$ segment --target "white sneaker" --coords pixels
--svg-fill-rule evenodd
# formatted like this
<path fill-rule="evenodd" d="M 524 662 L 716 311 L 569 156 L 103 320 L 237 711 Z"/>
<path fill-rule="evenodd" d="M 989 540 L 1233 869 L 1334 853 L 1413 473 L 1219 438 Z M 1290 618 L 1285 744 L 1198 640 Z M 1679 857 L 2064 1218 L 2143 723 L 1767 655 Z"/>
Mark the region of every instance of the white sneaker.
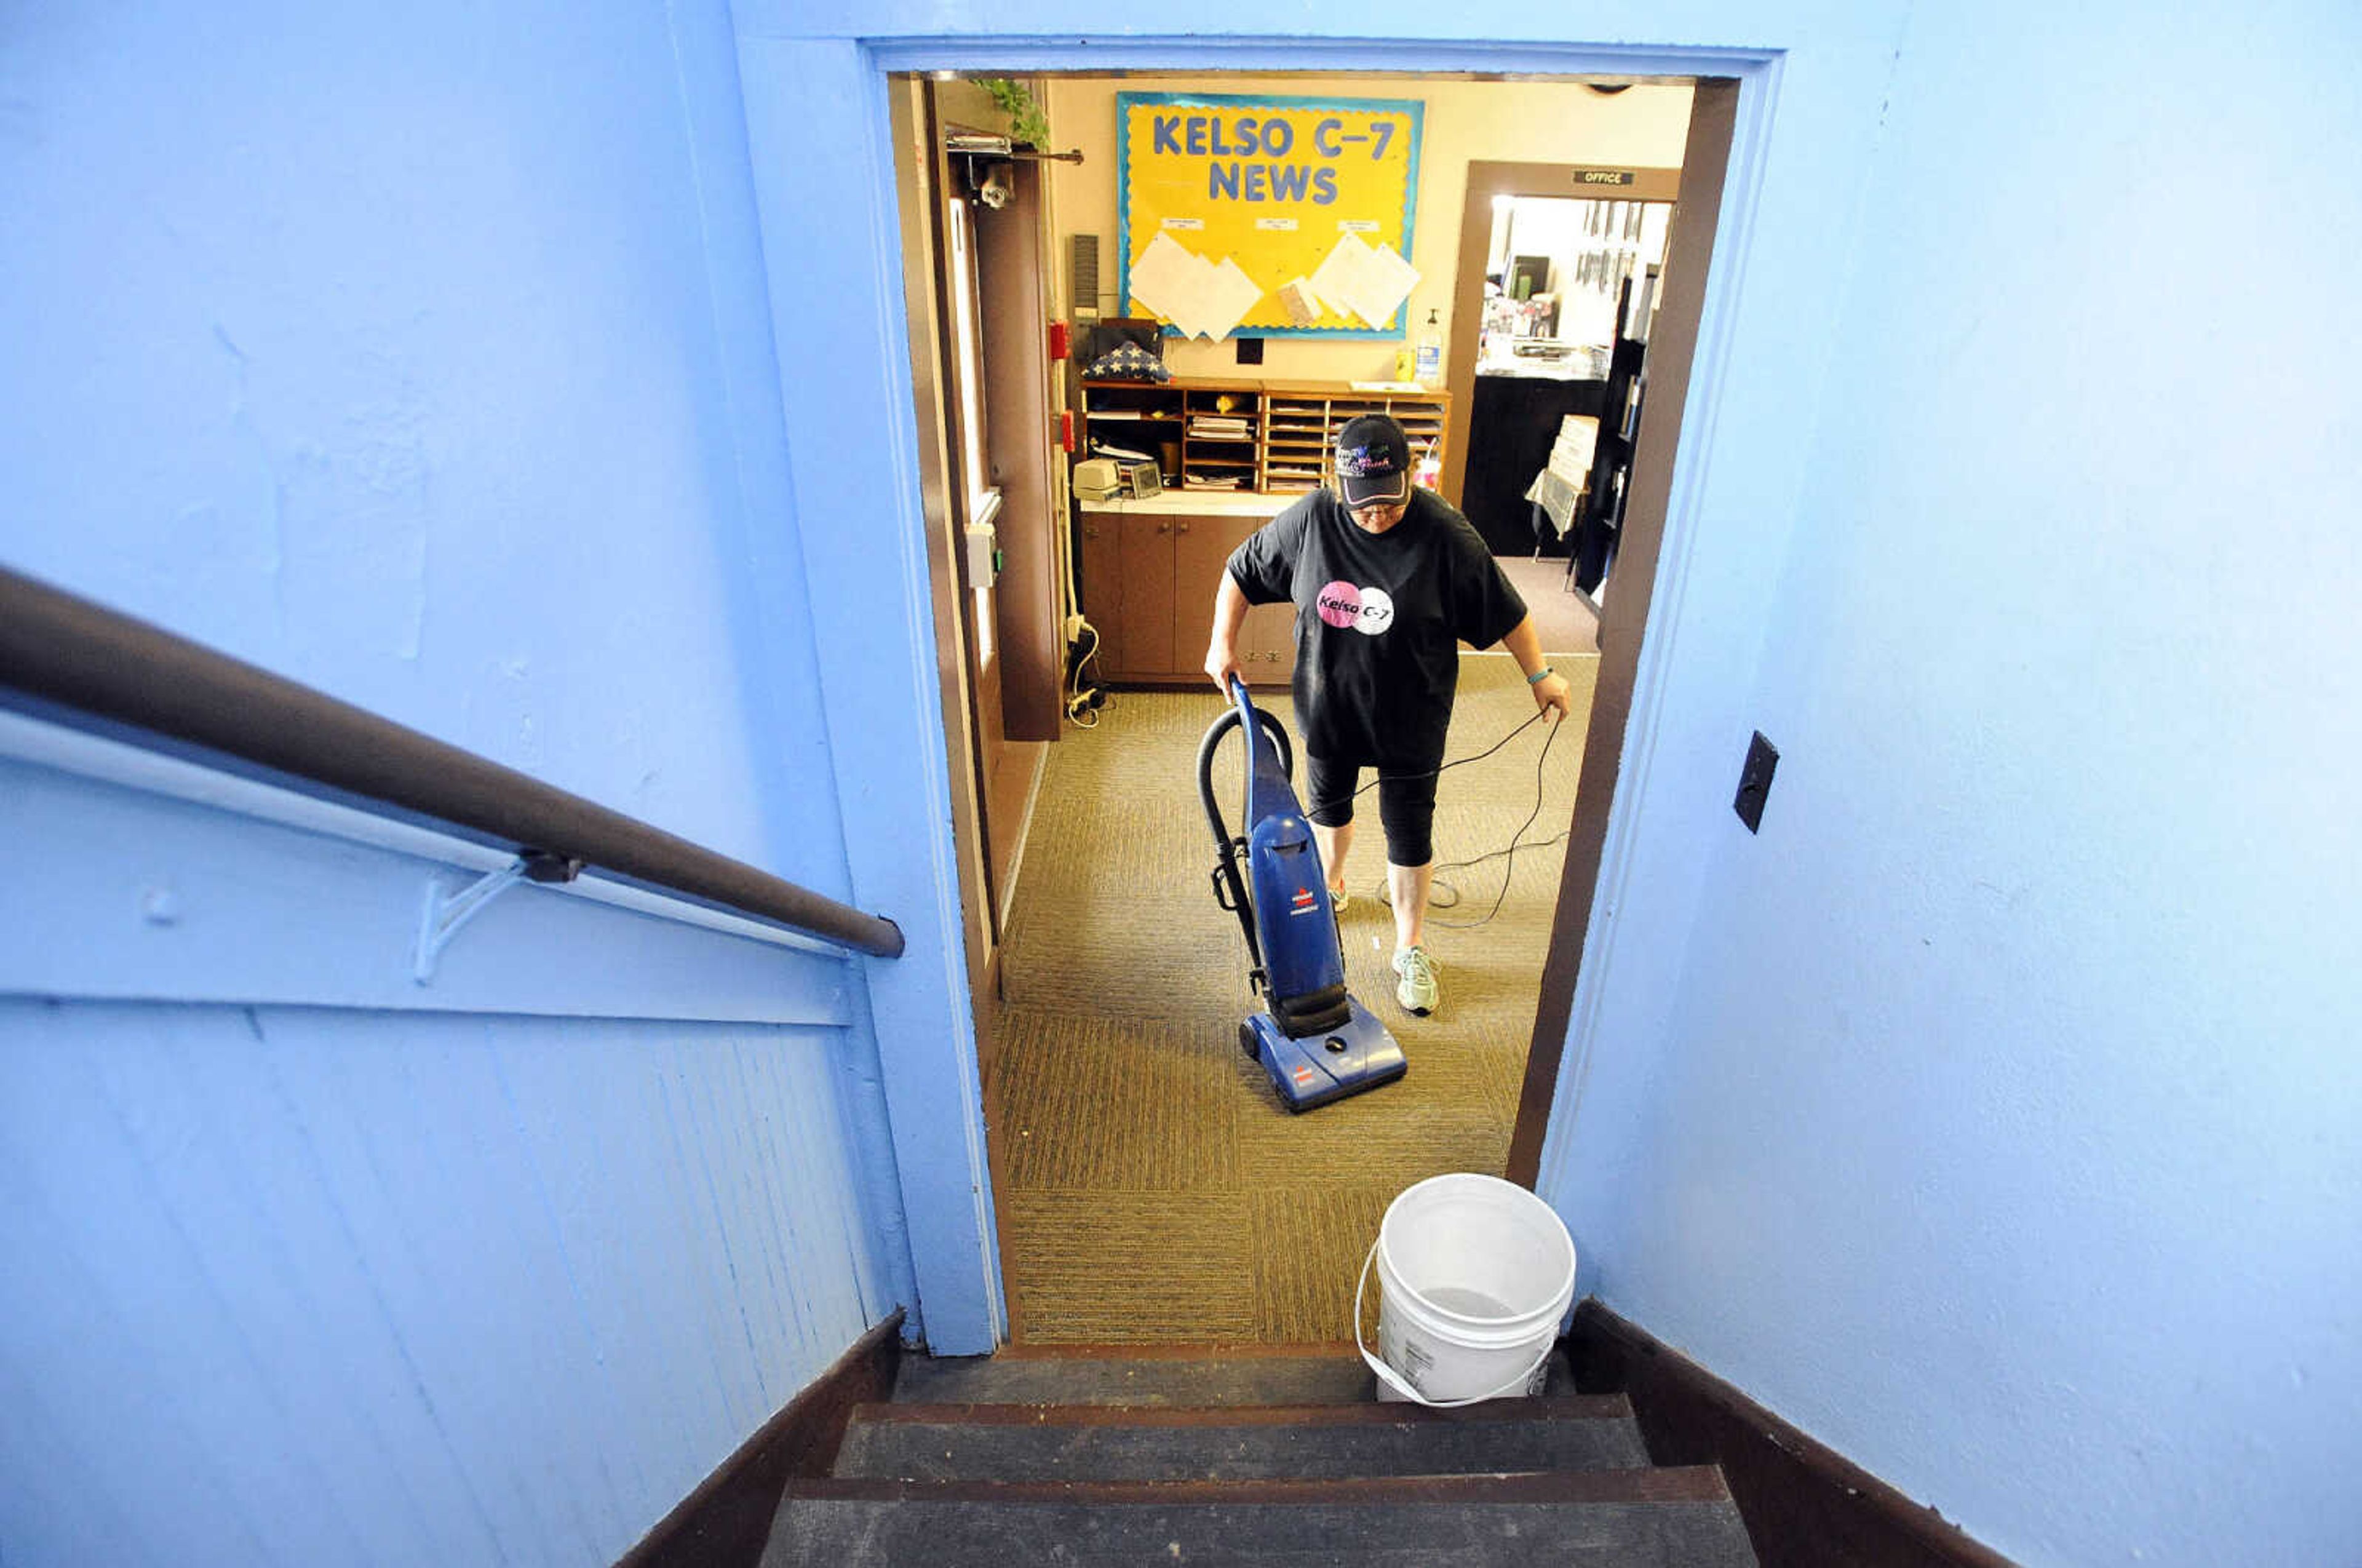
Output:
<path fill-rule="evenodd" d="M 1398 977 L 1397 1002 L 1407 1011 L 1422 1017 L 1432 1013 L 1440 1002 L 1439 966 L 1423 947 L 1397 948 L 1393 956 L 1393 967 Z"/>

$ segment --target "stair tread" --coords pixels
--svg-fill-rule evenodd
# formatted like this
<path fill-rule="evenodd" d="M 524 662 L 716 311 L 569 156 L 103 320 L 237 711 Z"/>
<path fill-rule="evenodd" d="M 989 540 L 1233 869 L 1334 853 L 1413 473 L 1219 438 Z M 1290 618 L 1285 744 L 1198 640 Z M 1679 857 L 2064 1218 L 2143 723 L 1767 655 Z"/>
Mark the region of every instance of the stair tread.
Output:
<path fill-rule="evenodd" d="M 883 1423 L 943 1424 L 955 1422 L 1021 1425 L 1242 1426 L 1298 1424 L 1496 1423 L 1560 1419 L 1615 1419 L 1634 1414 L 1628 1396 L 1618 1392 L 1497 1399 L 1470 1406 L 1438 1408 L 1405 1403 L 1212 1405 L 1049 1405 L 1018 1402 L 864 1402 L 854 1407 L 852 1419 Z"/>
<path fill-rule="evenodd" d="M 1556 1471 L 1436 1476 L 1166 1481 L 1119 1480 L 928 1481 L 831 1476 L 789 1478 L 782 1500 L 993 1501 L 1023 1504 L 1082 1502 L 1109 1506 L 1198 1501 L 1286 1504 L 1329 1503 L 1344 1504 L 1449 1501 L 1506 1503 L 1727 1501 L 1729 1493 L 1717 1466 L 1700 1465 L 1593 1472 Z"/>
<path fill-rule="evenodd" d="M 893 1399 L 908 1403 L 1008 1403 L 1038 1405 L 1230 1406 L 1369 1403 L 1374 1397 L 1374 1378 L 1357 1354 L 1230 1355 L 1211 1353 L 1158 1358 L 1012 1356 L 962 1358 L 903 1357 L 898 1374 Z M 1545 1395 L 1573 1394 L 1573 1380 L 1561 1357 L 1551 1356 Z"/>
<path fill-rule="evenodd" d="M 1012 1561 L 1220 1563 L 1289 1561 L 1380 1562 L 1400 1568 L 1487 1568 L 1540 1562 L 1649 1568 L 1751 1568 L 1756 1559 L 1717 1470 L 1698 1468 L 1326 1481 L 930 1483 L 829 1478 L 791 1482 L 778 1514 L 763 1568 L 847 1568 L 924 1560 L 933 1568 L 1004 1568 Z"/>
<path fill-rule="evenodd" d="M 1621 1395 L 1497 1402 L 1462 1411 L 1432 1411 L 1402 1405 L 1195 1408 L 865 1405 L 855 1409 L 833 1465 L 836 1475 L 926 1480 L 1125 1479 L 1154 1480 L 1377 1476 L 1646 1467 L 1649 1460 L 1637 1424 Z"/>

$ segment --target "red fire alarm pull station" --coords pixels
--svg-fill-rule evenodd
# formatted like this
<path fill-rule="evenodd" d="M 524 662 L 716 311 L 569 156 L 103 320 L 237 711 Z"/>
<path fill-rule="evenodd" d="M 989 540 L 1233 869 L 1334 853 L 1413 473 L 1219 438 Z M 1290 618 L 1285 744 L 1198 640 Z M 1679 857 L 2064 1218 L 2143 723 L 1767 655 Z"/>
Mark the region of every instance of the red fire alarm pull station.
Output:
<path fill-rule="evenodd" d="M 1054 321 L 1048 324 L 1049 358 L 1054 361 L 1061 361 L 1068 358 L 1069 348 L 1069 337 L 1068 324 L 1063 321 Z"/>
<path fill-rule="evenodd" d="M 1073 412 L 1069 410 L 1060 412 L 1060 425 L 1062 448 L 1070 455 L 1076 450 L 1074 416 Z"/>

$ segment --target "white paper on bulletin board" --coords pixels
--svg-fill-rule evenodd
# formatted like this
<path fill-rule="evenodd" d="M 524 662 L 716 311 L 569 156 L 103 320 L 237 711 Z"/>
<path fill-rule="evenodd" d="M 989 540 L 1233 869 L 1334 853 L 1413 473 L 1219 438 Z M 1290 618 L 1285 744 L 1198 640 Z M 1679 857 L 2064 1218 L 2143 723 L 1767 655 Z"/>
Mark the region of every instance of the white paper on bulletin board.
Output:
<path fill-rule="evenodd" d="M 1415 101 L 1286 98 L 1242 95 L 1125 94 L 1118 95 L 1120 286 L 1127 313 L 1161 316 L 1184 331 L 1276 336 L 1401 337 L 1405 331 L 1402 303 L 1418 274 L 1410 264 L 1423 105 Z M 1261 294 L 1235 322 L 1202 309 L 1203 290 L 1180 290 L 1184 321 L 1131 294 L 1133 269 L 1161 237 L 1168 242 L 1149 259 L 1149 275 L 1169 293 L 1177 278 L 1205 276 L 1170 253 L 1176 243 L 1195 263 L 1220 271 L 1231 263 Z M 1284 298 L 1282 289 L 1308 279 L 1319 308 L 1307 322 L 1304 292 Z M 1324 274 L 1340 291 L 1334 297 L 1316 281 Z M 1147 293 L 1176 304 L 1154 286 Z"/>

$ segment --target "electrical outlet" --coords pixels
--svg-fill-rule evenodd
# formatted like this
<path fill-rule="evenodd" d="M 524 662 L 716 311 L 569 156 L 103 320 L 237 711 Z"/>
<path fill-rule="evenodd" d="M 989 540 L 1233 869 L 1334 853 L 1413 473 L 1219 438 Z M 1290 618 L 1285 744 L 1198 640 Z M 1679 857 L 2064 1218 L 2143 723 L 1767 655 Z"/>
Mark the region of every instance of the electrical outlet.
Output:
<path fill-rule="evenodd" d="M 1086 618 L 1079 614 L 1071 614 L 1065 617 L 1064 626 L 1064 640 L 1070 644 L 1080 637 Z"/>
<path fill-rule="evenodd" d="M 1779 754 L 1760 731 L 1753 734 L 1734 801 L 1734 810 L 1751 834 L 1759 832 L 1764 802 L 1775 770 Z"/>

